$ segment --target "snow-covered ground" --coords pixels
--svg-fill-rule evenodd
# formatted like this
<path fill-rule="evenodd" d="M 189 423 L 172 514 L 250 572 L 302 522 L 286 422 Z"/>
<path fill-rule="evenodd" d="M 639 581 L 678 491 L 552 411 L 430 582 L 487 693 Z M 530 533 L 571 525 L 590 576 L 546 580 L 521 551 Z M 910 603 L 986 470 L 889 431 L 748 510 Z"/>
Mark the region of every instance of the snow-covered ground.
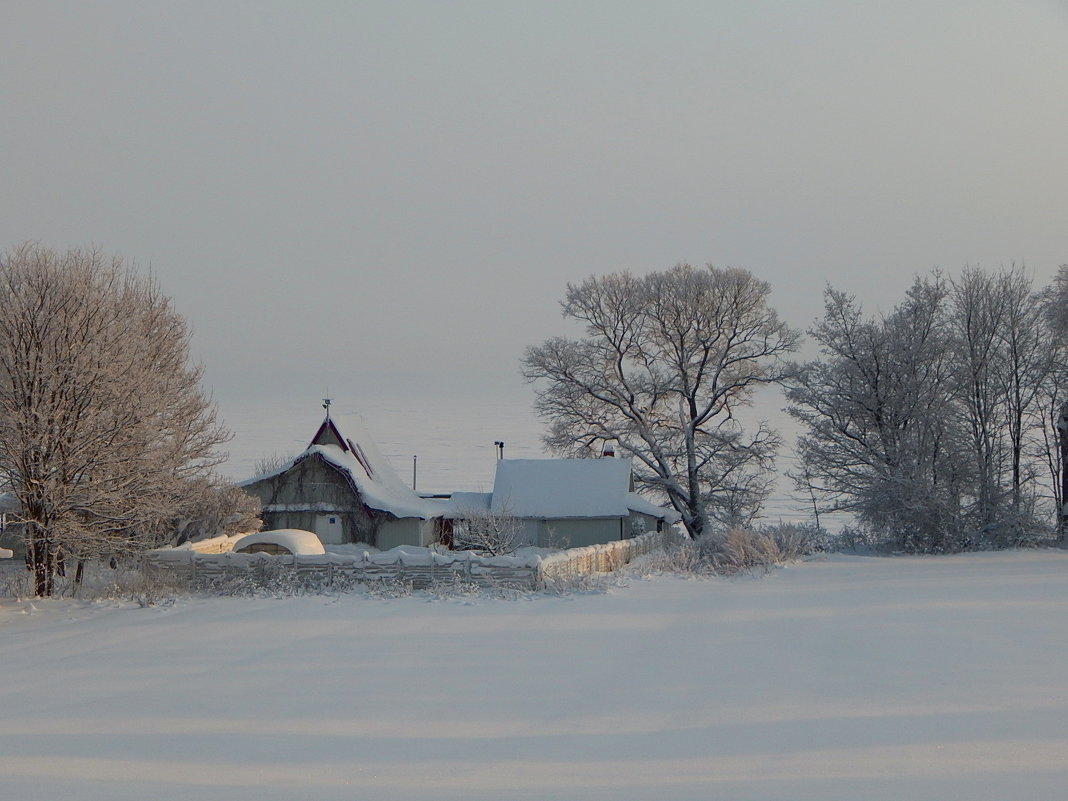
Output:
<path fill-rule="evenodd" d="M 198 599 L 157 607 L 63 601 L 0 602 L 0 797 L 14 799 L 427 799 L 888 799 L 1068 799 L 1068 553 L 1043 551 L 918 558 L 830 557 L 776 571 L 769 576 L 730 579 L 630 578 L 606 592 L 507 601 L 488 598 L 377 598 Z"/>

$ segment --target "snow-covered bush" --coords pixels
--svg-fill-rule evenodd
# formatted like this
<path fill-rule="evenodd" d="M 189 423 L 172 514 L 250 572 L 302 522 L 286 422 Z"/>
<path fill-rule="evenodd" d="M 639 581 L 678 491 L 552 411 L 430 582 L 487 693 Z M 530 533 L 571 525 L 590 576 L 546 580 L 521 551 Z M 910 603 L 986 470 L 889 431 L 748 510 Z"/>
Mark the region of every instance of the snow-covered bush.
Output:
<path fill-rule="evenodd" d="M 800 533 L 790 527 L 756 531 L 739 527 L 734 527 L 724 531 L 707 534 L 694 541 L 683 537 L 666 538 L 663 550 L 644 562 L 647 569 L 685 574 L 711 574 L 728 575 L 760 569 L 766 572 L 774 566 L 798 558 L 806 552 L 799 547 L 804 541 Z"/>
<path fill-rule="evenodd" d="M 813 523 L 799 522 L 779 522 L 778 524 L 761 526 L 759 532 L 772 538 L 786 558 L 796 558 L 806 555 L 833 550 L 834 537 L 823 528 Z"/>
<path fill-rule="evenodd" d="M 18 560 L 5 560 L 0 563 L 0 598 L 23 600 L 31 598 L 36 594 L 32 575 L 26 570 L 24 560 Z"/>

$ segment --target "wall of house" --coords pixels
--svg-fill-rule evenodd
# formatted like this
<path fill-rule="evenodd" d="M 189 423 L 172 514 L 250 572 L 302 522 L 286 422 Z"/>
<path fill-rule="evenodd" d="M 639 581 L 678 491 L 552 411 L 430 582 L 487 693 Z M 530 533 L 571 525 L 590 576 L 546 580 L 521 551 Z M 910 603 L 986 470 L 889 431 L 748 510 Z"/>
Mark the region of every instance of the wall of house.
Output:
<path fill-rule="evenodd" d="M 537 521 L 537 531 L 536 544 L 540 547 L 573 548 L 621 540 L 621 518 L 584 518 L 580 519 L 554 519 Z M 622 534 L 628 533 L 625 527 Z"/>
<path fill-rule="evenodd" d="M 337 469 L 317 457 L 309 457 L 285 472 L 245 486 L 245 490 L 260 500 L 263 510 L 261 515 L 265 529 L 293 528 L 316 532 L 317 518 L 327 514 L 335 514 L 340 518 L 342 529 L 341 542 L 363 542 L 380 547 L 378 540 L 379 530 L 390 516 L 367 508 L 361 503 L 346 479 Z"/>
<path fill-rule="evenodd" d="M 437 535 L 433 520 L 423 520 L 415 518 L 388 519 L 379 526 L 377 547 L 383 551 L 401 545 L 429 546 Z"/>
<path fill-rule="evenodd" d="M 532 544 L 542 547 L 576 548 L 628 539 L 646 533 L 652 533 L 658 531 L 658 521 L 656 517 L 633 511 L 628 518 L 596 518 L 535 520 L 525 519 L 520 522 L 524 544 Z"/>

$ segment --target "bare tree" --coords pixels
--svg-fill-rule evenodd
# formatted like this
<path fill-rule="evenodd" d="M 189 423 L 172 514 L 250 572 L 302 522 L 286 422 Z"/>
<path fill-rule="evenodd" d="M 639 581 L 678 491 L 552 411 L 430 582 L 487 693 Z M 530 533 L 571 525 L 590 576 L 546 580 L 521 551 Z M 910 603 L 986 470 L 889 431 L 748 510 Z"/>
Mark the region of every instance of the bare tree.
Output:
<path fill-rule="evenodd" d="M 295 459 L 297 455 L 278 452 L 274 452 L 260 457 L 254 464 L 252 472 L 253 476 L 265 476 L 279 471 L 284 468 L 288 467 Z"/>
<path fill-rule="evenodd" d="M 521 521 L 508 511 L 494 512 L 487 509 L 470 509 L 463 511 L 463 517 L 455 520 L 453 526 L 453 547 L 459 550 L 470 550 L 493 556 L 503 555 L 512 553 L 523 544 Z"/>
<path fill-rule="evenodd" d="M 1028 449 L 1041 456 L 1040 443 L 1045 414 L 1045 397 L 1050 386 L 1057 384 L 1064 348 L 1057 341 L 1049 325 L 1046 313 L 1049 303 L 1049 291 L 1036 292 L 1031 281 L 1020 268 L 1014 266 L 999 276 L 998 292 L 1005 298 L 1005 320 L 999 335 L 1002 346 L 1006 376 L 1004 389 L 1011 475 L 1010 482 L 1012 507 L 1021 510 L 1028 499 L 1027 485 L 1036 477 L 1038 471 L 1027 464 Z"/>
<path fill-rule="evenodd" d="M 1068 265 L 1061 265 L 1051 285 L 1045 291 L 1043 309 L 1047 325 L 1051 335 L 1051 367 L 1041 395 L 1044 412 L 1041 430 L 1043 447 L 1040 452 L 1050 472 L 1058 517 L 1058 531 L 1061 544 L 1068 544 Z"/>
<path fill-rule="evenodd" d="M 1005 404 L 1007 384 L 1001 337 L 1007 312 L 1005 295 L 997 291 L 997 277 L 976 268 L 967 268 L 951 284 L 946 318 L 950 334 L 948 345 L 956 355 L 953 361 L 956 402 L 953 406 L 967 435 L 968 448 L 974 473 L 975 519 L 980 526 L 992 526 L 998 521 L 1005 499 L 1005 465 L 1008 454 L 1004 440 L 1007 422 Z"/>
<path fill-rule="evenodd" d="M 787 373 L 779 357 L 795 349 L 800 335 L 780 321 L 767 302 L 771 287 L 745 270 L 682 266 L 638 278 L 628 273 L 611 274 L 568 286 L 562 315 L 585 326 L 584 339 L 555 338 L 527 350 L 522 363 L 525 378 L 538 383 L 536 409 L 551 428 L 544 440 L 554 452 L 572 456 L 598 455 L 604 442 L 611 441 L 635 459 L 637 484 L 667 497 L 693 538 L 703 534 L 710 517 L 733 523 L 750 517 L 763 501 L 779 437 L 764 424 L 748 436 L 734 414 L 739 407 L 748 405 L 756 387 L 781 382 Z"/>
<path fill-rule="evenodd" d="M 141 277 L 117 259 L 107 259 L 97 250 L 60 253 L 35 245 L 24 245 L 0 257 L 0 464 L 0 483 L 9 483 L 18 499 L 25 528 L 28 560 L 39 596 L 53 594 L 55 575 L 63 569 L 64 559 L 134 552 L 167 540 L 191 483 L 205 478 L 220 460 L 214 449 L 230 436 L 217 422 L 214 407 L 199 389 L 201 370 L 189 364 L 189 327 L 152 280 Z"/>
<path fill-rule="evenodd" d="M 262 523 L 259 516 L 261 505 L 258 499 L 232 483 L 210 476 L 189 481 L 172 526 L 175 544 L 220 536 L 232 536 L 236 534 L 258 531 Z"/>

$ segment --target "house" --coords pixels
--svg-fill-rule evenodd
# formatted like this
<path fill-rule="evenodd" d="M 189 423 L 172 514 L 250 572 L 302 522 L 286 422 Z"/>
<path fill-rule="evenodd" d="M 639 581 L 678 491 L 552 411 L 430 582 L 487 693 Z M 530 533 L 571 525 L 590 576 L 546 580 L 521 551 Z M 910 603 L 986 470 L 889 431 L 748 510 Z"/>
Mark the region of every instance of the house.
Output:
<path fill-rule="evenodd" d="M 400 545 L 428 546 L 436 539 L 443 505 L 419 497 L 395 472 L 367 434 L 361 420 L 355 416 L 332 417 L 328 414 L 305 451 L 276 470 L 238 484 L 246 491 L 259 498 L 262 505 L 261 515 L 265 529 L 299 529 L 314 532 L 324 544 L 364 542 L 384 550 Z"/>
<path fill-rule="evenodd" d="M 294 529 L 312 531 L 326 545 L 362 542 L 385 550 L 401 545 L 427 546 L 437 542 L 451 543 L 453 530 L 476 515 L 515 520 L 518 544 L 545 547 L 576 547 L 625 539 L 647 531 L 656 531 L 679 520 L 677 512 L 660 507 L 634 492 L 631 459 L 498 459 L 492 493 L 455 492 L 447 500 L 422 498 L 399 477 L 373 443 L 358 416 L 331 417 L 329 412 L 305 451 L 272 472 L 238 484 L 260 500 L 264 529 Z"/>
<path fill-rule="evenodd" d="M 522 459 L 498 461 L 492 493 L 454 493 L 445 516 L 458 526 L 465 517 L 485 514 L 515 518 L 522 545 L 578 547 L 629 538 L 648 531 L 658 531 L 680 519 L 675 511 L 658 506 L 635 492 L 631 459 L 602 458 L 598 459 Z"/>

